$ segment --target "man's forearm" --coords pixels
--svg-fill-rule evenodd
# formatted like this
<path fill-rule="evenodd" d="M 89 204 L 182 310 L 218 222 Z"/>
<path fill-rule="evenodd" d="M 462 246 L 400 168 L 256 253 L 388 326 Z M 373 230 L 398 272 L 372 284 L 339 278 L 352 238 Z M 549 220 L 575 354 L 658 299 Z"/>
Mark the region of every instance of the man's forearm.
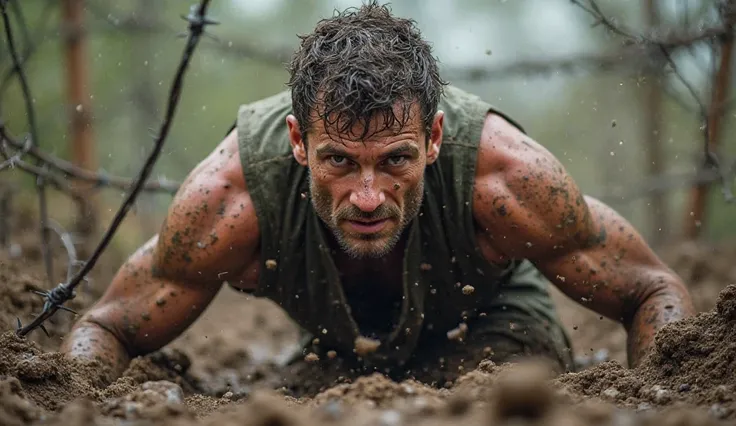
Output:
<path fill-rule="evenodd" d="M 675 321 L 691 316 L 696 312 L 683 285 L 678 283 L 653 293 L 640 304 L 628 327 L 627 352 L 630 367 L 636 367 L 654 343 L 654 337 L 659 329 L 666 324 Z"/>
<path fill-rule="evenodd" d="M 95 323 L 83 320 L 76 325 L 73 329 L 66 337 L 62 346 L 61 351 L 66 353 L 76 358 L 80 358 L 84 360 L 96 360 L 111 370 L 112 377 L 119 377 L 127 367 L 130 361 L 130 357 L 126 349 L 114 334 L 99 325 Z"/>

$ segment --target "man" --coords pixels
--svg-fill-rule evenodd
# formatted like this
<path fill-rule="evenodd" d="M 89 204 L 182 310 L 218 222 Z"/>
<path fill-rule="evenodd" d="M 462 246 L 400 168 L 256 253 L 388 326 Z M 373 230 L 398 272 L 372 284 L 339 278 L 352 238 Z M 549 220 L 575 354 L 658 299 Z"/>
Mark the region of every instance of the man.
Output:
<path fill-rule="evenodd" d="M 392 17 L 389 10 L 372 2 L 320 22 L 313 33 L 304 37 L 290 67 L 290 91 L 241 107 L 235 126 L 218 147 L 191 172 L 173 201 L 159 234 L 134 253 L 118 272 L 104 296 L 76 323 L 62 349 L 73 356 L 101 359 L 119 374 L 132 357 L 154 351 L 174 339 L 200 315 L 224 283 L 276 302 L 314 338 L 305 358 L 326 369 L 339 360 L 359 374 L 374 370 L 443 383 L 487 357 L 500 363 L 531 355 L 549 358 L 565 371 L 573 368 L 569 342 L 545 287 L 550 281 L 577 302 L 624 325 L 628 333 L 628 359 L 635 366 L 651 346 L 655 332 L 665 324 L 693 314 L 692 302 L 682 281 L 657 257 L 628 222 L 600 201 L 584 195 L 556 158 L 532 139 L 511 119 L 478 98 L 446 84 L 440 78 L 429 47 L 411 21 Z"/>

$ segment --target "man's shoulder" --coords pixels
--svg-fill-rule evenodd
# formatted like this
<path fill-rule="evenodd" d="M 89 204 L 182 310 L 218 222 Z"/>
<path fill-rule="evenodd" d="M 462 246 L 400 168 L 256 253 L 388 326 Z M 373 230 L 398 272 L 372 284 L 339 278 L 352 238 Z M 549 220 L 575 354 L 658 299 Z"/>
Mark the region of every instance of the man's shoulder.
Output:
<path fill-rule="evenodd" d="M 251 114 L 258 112 L 266 112 L 276 110 L 282 110 L 285 108 L 291 109 L 291 89 L 286 89 L 271 95 L 250 102 L 239 104 L 238 111 L 238 117 L 244 112 Z"/>

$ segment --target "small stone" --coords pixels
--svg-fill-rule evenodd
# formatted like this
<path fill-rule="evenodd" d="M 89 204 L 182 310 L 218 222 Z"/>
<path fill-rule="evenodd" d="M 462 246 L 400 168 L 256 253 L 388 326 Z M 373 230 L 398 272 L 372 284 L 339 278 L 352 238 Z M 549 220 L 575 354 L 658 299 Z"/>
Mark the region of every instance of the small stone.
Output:
<path fill-rule="evenodd" d="M 709 414 L 717 419 L 724 419 L 730 414 L 730 410 L 724 407 L 723 405 L 717 403 L 712 405 L 709 409 Z"/>
<path fill-rule="evenodd" d="M 272 259 L 269 259 L 265 261 L 265 266 L 270 270 L 275 270 L 277 267 L 277 261 Z"/>
<path fill-rule="evenodd" d="M 337 355 L 336 351 L 332 350 L 331 350 L 327 352 L 327 355 L 329 359 L 334 359 Z"/>
<path fill-rule="evenodd" d="M 689 384 L 685 383 L 680 385 L 679 384 L 678 391 L 681 392 L 686 392 L 690 391 L 691 387 Z"/>
<path fill-rule="evenodd" d="M 420 269 L 423 271 L 428 271 L 432 269 L 432 267 L 431 265 L 426 263 L 422 263 L 420 266 Z"/>
<path fill-rule="evenodd" d="M 608 398 L 615 400 L 620 394 L 620 393 L 616 388 L 612 387 L 608 388 L 602 392 L 602 395 Z"/>
<path fill-rule="evenodd" d="M 311 363 L 319 361 L 319 356 L 316 354 L 312 352 L 311 352 L 305 356 L 304 360 L 307 362 Z"/>
<path fill-rule="evenodd" d="M 234 395 L 233 392 L 229 391 L 222 395 L 222 399 L 230 400 L 232 399 Z"/>
<path fill-rule="evenodd" d="M 473 286 L 469 285 L 464 285 L 466 286 L 462 287 L 462 293 L 465 295 L 469 295 L 473 293 L 475 289 Z"/>

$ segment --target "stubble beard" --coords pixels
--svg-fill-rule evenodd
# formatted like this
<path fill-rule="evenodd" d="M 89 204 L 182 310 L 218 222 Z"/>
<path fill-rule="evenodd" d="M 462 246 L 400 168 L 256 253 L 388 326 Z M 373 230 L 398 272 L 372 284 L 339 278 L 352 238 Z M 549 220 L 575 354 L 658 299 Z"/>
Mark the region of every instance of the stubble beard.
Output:
<path fill-rule="evenodd" d="M 372 212 L 365 212 L 352 205 L 332 211 L 333 199 L 328 190 L 315 184 L 309 172 L 308 177 L 312 204 L 318 216 L 333 234 L 340 248 L 353 259 L 380 258 L 391 252 L 400 240 L 404 230 L 418 214 L 421 208 L 424 192 L 424 183 L 423 179 L 417 184 L 406 191 L 404 197 L 404 208 L 403 212 L 398 205 L 382 205 Z M 388 231 L 375 234 L 349 234 L 338 226 L 344 220 L 358 219 L 371 220 L 390 219 L 395 222 L 398 217 L 398 226 Z"/>

